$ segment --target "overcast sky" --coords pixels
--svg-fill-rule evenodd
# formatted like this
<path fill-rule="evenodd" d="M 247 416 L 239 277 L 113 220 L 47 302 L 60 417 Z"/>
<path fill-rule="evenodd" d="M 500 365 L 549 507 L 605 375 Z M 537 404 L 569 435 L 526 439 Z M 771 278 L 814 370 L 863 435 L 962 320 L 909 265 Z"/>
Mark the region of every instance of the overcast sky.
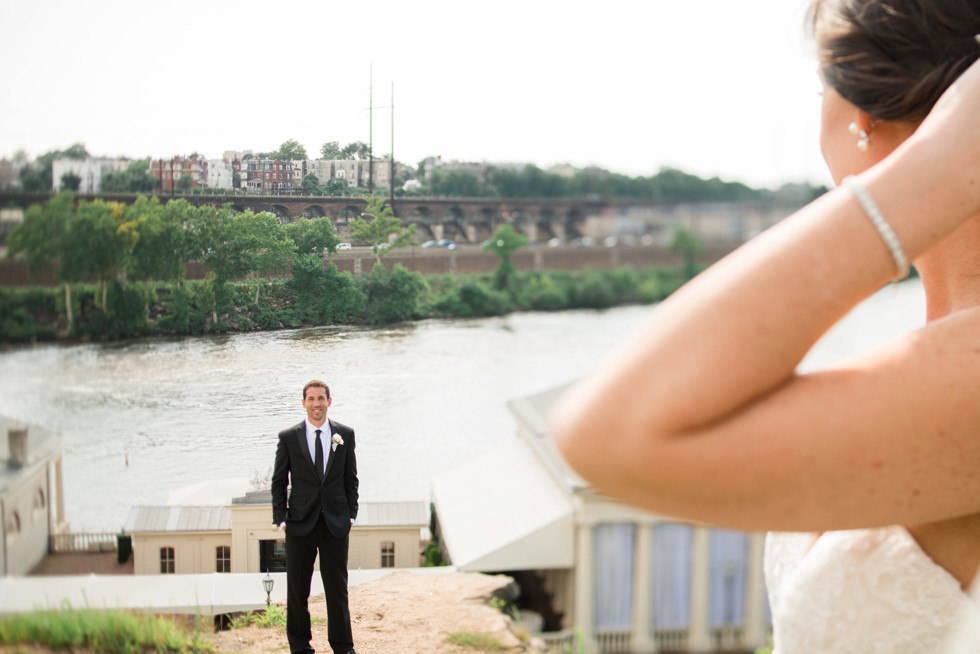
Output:
<path fill-rule="evenodd" d="M 376 154 L 391 152 L 391 91 L 394 84 L 394 148 L 396 159 L 413 164 L 432 154 L 448 160 L 594 165 L 629 175 L 651 175 L 664 166 L 759 186 L 777 186 L 786 181 L 829 182 L 818 149 L 819 88 L 811 46 L 803 27 L 806 0 L 563 0 L 471 0 L 255 2 L 248 0 L 114 1 L 0 0 L 0 61 L 4 61 L 0 97 L 0 157 L 24 148 L 32 157 L 82 141 L 93 155 L 162 158 L 196 151 L 215 159 L 226 150 L 272 151 L 287 139 L 297 139 L 314 158 L 325 141 L 368 141 L 373 78 L 373 141 Z"/>

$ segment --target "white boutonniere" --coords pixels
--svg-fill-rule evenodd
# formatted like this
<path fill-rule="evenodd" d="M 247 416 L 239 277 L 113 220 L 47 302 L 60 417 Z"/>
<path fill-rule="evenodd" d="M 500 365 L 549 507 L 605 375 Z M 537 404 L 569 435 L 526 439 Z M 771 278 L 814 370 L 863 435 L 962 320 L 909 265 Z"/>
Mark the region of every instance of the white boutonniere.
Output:
<path fill-rule="evenodd" d="M 337 433 L 332 434 L 332 451 L 336 451 L 337 447 L 344 444 L 342 437 Z"/>

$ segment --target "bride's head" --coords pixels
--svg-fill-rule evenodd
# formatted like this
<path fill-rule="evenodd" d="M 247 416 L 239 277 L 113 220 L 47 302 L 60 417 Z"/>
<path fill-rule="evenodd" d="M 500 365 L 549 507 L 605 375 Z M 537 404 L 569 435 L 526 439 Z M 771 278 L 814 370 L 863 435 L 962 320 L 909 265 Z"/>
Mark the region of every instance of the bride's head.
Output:
<path fill-rule="evenodd" d="M 980 30 L 980 13 L 976 0 L 812 0 L 810 18 L 817 49 L 820 75 L 825 88 L 821 140 L 824 156 L 835 179 L 859 172 L 884 157 L 912 132 L 946 89 L 980 54 L 976 37 Z"/>

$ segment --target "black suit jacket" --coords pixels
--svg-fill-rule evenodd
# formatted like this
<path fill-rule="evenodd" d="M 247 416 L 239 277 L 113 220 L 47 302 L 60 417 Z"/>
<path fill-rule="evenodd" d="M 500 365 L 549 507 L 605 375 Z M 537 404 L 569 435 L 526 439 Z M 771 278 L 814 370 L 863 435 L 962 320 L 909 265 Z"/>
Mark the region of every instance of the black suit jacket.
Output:
<path fill-rule="evenodd" d="M 280 432 L 272 478 L 272 522 L 277 525 L 285 522 L 287 531 L 299 536 L 307 536 L 312 530 L 321 513 L 330 532 L 335 538 L 343 538 L 350 532 L 352 520 L 356 518 L 358 509 L 358 482 L 355 451 L 354 429 L 328 419 L 321 437 L 327 462 L 325 475 L 322 482 L 316 469 L 307 443 L 305 421 Z M 344 443 L 332 449 L 333 434 L 339 434 Z M 287 488 L 291 486 L 287 497 Z"/>

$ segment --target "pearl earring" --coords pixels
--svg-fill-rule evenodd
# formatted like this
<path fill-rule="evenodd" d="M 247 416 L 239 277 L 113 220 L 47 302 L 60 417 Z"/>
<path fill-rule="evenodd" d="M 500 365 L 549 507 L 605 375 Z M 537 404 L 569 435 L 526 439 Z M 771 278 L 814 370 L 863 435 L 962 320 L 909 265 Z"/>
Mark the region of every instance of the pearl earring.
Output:
<path fill-rule="evenodd" d="M 856 144 L 857 148 L 863 152 L 867 152 L 870 142 L 869 133 L 865 130 L 860 128 L 856 122 L 851 122 L 848 127 L 850 133 L 859 137 Z"/>

